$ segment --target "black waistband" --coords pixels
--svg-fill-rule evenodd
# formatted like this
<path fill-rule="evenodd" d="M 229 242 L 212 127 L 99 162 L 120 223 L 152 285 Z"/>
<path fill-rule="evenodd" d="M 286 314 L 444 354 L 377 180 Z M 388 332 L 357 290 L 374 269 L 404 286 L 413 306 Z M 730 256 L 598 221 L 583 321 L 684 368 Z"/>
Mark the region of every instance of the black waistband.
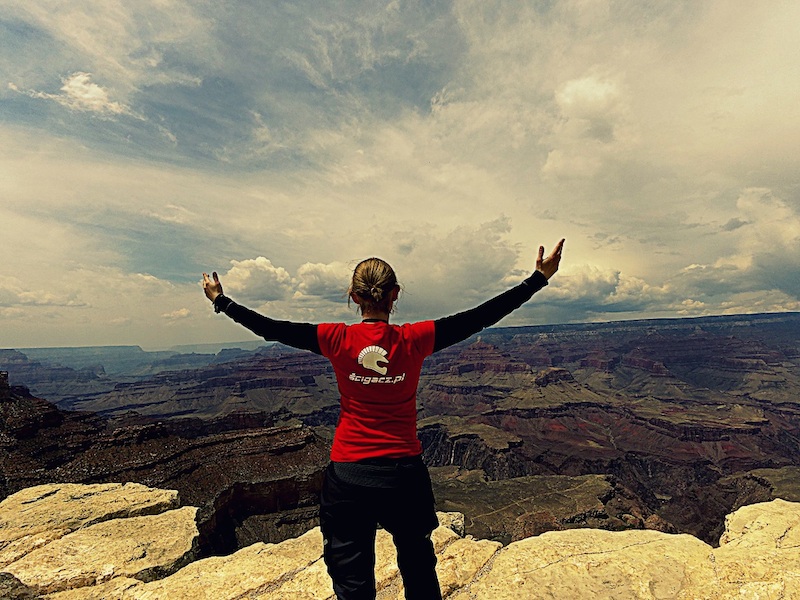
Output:
<path fill-rule="evenodd" d="M 348 484 L 369 487 L 376 487 L 389 488 L 402 486 L 409 479 L 424 473 L 427 477 L 427 470 L 420 455 L 411 457 L 390 458 L 380 457 L 367 459 L 356 462 L 331 462 L 329 468 L 337 479 Z"/>
<path fill-rule="evenodd" d="M 391 457 L 376 457 L 364 459 L 357 461 L 356 464 L 370 465 L 375 466 L 404 466 L 418 464 L 422 462 L 422 458 L 420 454 L 414 456 L 389 458 Z"/>

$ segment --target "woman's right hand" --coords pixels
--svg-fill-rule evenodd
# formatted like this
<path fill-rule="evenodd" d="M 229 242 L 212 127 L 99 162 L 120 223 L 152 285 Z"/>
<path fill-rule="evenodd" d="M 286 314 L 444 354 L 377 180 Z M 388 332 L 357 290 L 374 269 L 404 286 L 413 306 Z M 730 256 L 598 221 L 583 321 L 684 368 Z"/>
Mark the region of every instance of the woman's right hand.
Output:
<path fill-rule="evenodd" d="M 565 240 L 562 238 L 547 258 L 544 258 L 544 246 L 539 246 L 538 256 L 536 262 L 536 270 L 539 271 L 549 280 L 558 270 L 562 254 L 563 247 Z"/>
<path fill-rule="evenodd" d="M 203 273 L 203 277 L 202 286 L 205 294 L 209 300 L 213 303 L 218 296 L 223 294 L 223 289 L 218 277 L 217 272 L 212 272 L 213 282 L 209 277 L 207 273 Z"/>

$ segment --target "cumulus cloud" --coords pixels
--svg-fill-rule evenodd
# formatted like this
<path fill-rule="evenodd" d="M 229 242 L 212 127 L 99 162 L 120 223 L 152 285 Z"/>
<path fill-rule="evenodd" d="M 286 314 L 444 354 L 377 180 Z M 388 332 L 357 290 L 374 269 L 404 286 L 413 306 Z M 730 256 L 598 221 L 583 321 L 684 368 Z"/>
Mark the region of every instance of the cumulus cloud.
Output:
<path fill-rule="evenodd" d="M 778 290 L 772 290 L 765 293 L 764 291 L 747 292 L 734 294 L 720 301 L 713 314 L 740 314 L 800 311 L 800 300 L 795 296 L 790 296 Z"/>
<path fill-rule="evenodd" d="M 752 225 L 741 229 L 741 247 L 737 256 L 732 257 L 733 262 L 747 266 L 748 274 L 766 288 L 772 287 L 800 300 L 800 214 L 784 200 L 765 189 L 751 189 L 745 191 L 738 200 L 737 207 Z"/>
<path fill-rule="evenodd" d="M 735 236 L 732 251 L 719 257 L 713 264 L 693 264 L 685 267 L 675 280 L 698 295 L 709 297 L 758 290 L 779 290 L 791 298 L 800 299 L 800 225 L 800 214 L 785 201 L 764 188 L 748 188 L 740 194 L 736 203 L 737 216 L 730 219 L 736 226 L 725 229 L 729 234 Z"/>
<path fill-rule="evenodd" d="M 384 233 L 396 243 L 370 244 L 387 250 L 378 254 L 393 266 L 404 289 L 398 307 L 398 319 L 402 322 L 437 317 L 462 309 L 469 308 L 518 283 L 533 271 L 536 251 L 531 249 L 530 264 L 521 269 L 517 268 L 518 248 L 508 238 L 510 227 L 507 219 L 503 218 L 477 226 L 440 230 L 431 227 L 418 230 L 397 230 Z M 293 316 L 308 320 L 330 319 L 335 315 L 348 319 L 346 291 L 357 260 L 346 263 L 342 261 L 303 263 L 293 273 L 264 257 L 232 262 L 233 268 L 220 276 L 224 289 L 236 298 L 264 306 L 264 311 L 273 316 Z"/>
<path fill-rule="evenodd" d="M 243 299 L 258 302 L 265 302 L 286 299 L 292 292 L 292 279 L 286 268 L 274 266 L 271 261 L 261 255 L 254 259 L 236 260 L 231 261 L 232 266 L 224 276 L 225 288 Z"/>
<path fill-rule="evenodd" d="M 333 301 L 342 301 L 345 297 L 353 267 L 347 264 L 338 261 L 333 263 L 305 263 L 298 268 L 295 279 L 297 290 L 305 296 L 314 296 Z"/>
<path fill-rule="evenodd" d="M 685 299 L 677 305 L 673 307 L 676 313 L 677 314 L 683 316 L 697 316 L 707 314 L 708 307 L 706 303 L 698 300 L 690 299 Z"/>
<path fill-rule="evenodd" d="M 758 251 L 769 245 L 777 246 L 782 249 L 797 248 L 797 244 L 800 233 L 798 226 L 800 222 L 800 214 L 783 199 L 775 195 L 770 189 L 762 188 L 750 188 L 743 191 L 736 202 L 739 213 L 754 226 L 745 232 L 744 242 L 747 249 Z"/>
<path fill-rule="evenodd" d="M 588 265 L 568 265 L 557 273 L 548 287 L 537 301 L 556 311 L 561 319 L 572 321 L 612 319 L 619 315 L 627 316 L 643 312 L 657 313 L 667 303 L 675 301 L 677 292 L 668 282 L 656 287 L 640 278 L 624 274 L 617 270 L 603 269 Z M 531 307 L 529 311 L 539 311 L 542 309 Z"/>
<path fill-rule="evenodd" d="M 55 100 L 71 109 L 92 112 L 100 114 L 120 114 L 129 113 L 129 108 L 118 102 L 110 100 L 108 91 L 91 81 L 91 73 L 76 72 L 64 80 L 64 84 L 61 89 L 63 96 L 50 96 Z"/>
<path fill-rule="evenodd" d="M 619 110 L 619 106 L 621 102 L 621 94 L 617 83 L 608 79 L 601 79 L 595 76 L 589 76 L 583 78 L 571 80 L 564 83 L 555 95 L 557 104 L 566 121 L 563 126 L 570 135 L 576 137 L 588 137 L 603 142 L 613 141 L 616 114 Z"/>

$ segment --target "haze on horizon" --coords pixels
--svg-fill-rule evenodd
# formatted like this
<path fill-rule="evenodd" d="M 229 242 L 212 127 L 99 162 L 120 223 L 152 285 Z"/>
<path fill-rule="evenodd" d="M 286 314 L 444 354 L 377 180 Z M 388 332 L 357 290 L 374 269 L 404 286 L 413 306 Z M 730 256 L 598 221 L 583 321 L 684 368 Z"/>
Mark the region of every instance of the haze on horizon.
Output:
<path fill-rule="evenodd" d="M 392 2 L 351 1 L 286 3 L 89 0 L 0 0 L 0 214 L 3 284 L 0 288 L 0 348 L 134 344 L 148 348 L 247 339 L 246 331 L 213 313 L 199 286 L 201 272 L 217 270 L 230 296 L 273 317 L 308 321 L 355 320 L 344 298 L 349 272 L 358 260 L 377 254 L 394 265 L 405 288 L 396 316 L 399 322 L 440 316 L 470 307 L 517 282 L 532 270 L 537 247 L 567 239 L 562 270 L 543 292 L 502 324 L 513 325 L 800 310 L 800 55 L 796 41 L 800 4 L 791 0 L 638 2 L 593 0 Z"/>

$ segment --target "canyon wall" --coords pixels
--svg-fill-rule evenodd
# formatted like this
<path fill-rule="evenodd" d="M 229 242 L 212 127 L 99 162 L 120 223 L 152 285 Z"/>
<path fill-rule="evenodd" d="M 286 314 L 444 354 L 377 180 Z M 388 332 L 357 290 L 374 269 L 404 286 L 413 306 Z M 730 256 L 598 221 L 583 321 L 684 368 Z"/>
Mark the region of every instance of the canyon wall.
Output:
<path fill-rule="evenodd" d="M 258 540 L 278 540 L 299 535 L 317 524 L 317 508 L 322 472 L 328 460 L 329 442 L 311 429 L 297 425 L 274 426 L 265 415 L 232 413 L 218 420 L 178 419 L 159 422 L 134 416 L 114 424 L 95 414 L 59 410 L 52 404 L 30 395 L 24 387 L 12 386 L 0 390 L 0 487 L 3 498 L 19 490 L 44 483 L 69 483 L 132 482 L 177 490 L 183 502 L 198 508 L 199 546 L 203 553 L 228 552 Z"/>

